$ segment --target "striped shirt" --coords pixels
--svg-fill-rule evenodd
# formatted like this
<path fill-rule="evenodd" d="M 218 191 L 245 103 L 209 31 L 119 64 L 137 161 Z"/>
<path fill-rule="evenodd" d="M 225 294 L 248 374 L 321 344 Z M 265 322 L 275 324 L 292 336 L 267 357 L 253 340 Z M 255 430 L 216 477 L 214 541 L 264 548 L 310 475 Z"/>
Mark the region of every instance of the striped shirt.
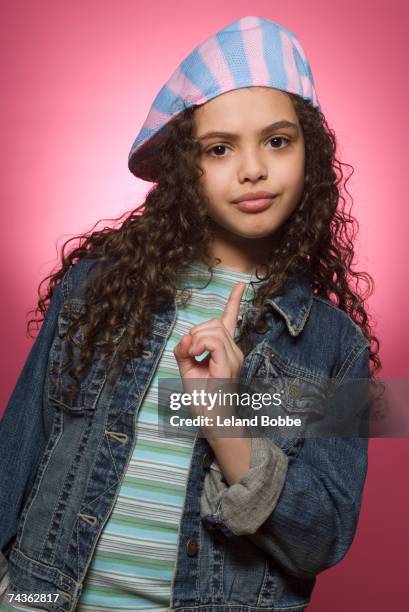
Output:
<path fill-rule="evenodd" d="M 103 529 L 87 572 L 76 612 L 101 612 L 117 610 L 167 612 L 170 602 L 171 586 L 176 560 L 179 528 L 185 495 L 185 491 L 195 435 L 180 437 L 160 436 L 158 432 L 158 378 L 181 378 L 173 351 L 175 346 L 192 326 L 222 316 L 224 307 L 232 288 L 240 281 L 248 283 L 241 300 L 240 313 L 244 312 L 254 294 L 249 280 L 257 281 L 256 277 L 250 274 L 221 268 L 214 268 L 212 281 L 207 267 L 198 262 L 183 268 L 178 274 L 178 307 L 176 320 L 137 416 L 135 445 L 112 512 Z M 187 304 L 181 306 L 180 299 L 183 288 L 192 290 Z M 4 610 L 27 609 L 15 607 L 0 608 Z"/>

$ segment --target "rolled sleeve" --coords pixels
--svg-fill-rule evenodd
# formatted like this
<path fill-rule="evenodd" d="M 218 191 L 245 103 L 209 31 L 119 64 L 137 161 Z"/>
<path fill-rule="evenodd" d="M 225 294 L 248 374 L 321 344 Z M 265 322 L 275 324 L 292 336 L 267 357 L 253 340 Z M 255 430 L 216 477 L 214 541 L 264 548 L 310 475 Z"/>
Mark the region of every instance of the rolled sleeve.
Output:
<path fill-rule="evenodd" d="M 260 526 L 270 516 L 276 505 L 285 482 L 288 465 L 288 456 L 275 444 L 268 438 L 259 438 L 253 437 L 251 443 L 250 470 L 236 482 L 230 486 L 224 481 L 222 472 L 212 468 L 206 473 L 200 502 L 201 518 L 204 524 L 210 529 L 219 529 L 228 537 L 255 533 Z"/>

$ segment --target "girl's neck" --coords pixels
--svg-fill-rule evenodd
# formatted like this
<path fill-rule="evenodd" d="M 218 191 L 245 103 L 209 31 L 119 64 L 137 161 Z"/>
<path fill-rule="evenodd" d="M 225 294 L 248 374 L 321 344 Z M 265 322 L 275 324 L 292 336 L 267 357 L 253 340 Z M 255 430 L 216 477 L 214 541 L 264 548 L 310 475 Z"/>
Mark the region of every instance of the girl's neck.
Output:
<path fill-rule="evenodd" d="M 268 259 L 268 253 L 271 248 L 271 238 L 264 240 L 251 240 L 230 234 L 226 229 L 219 228 L 213 240 L 211 248 L 211 254 L 213 261 L 216 257 L 221 260 L 220 263 L 214 264 L 215 267 L 232 270 L 249 274 L 255 274 L 257 270 L 262 271 Z"/>

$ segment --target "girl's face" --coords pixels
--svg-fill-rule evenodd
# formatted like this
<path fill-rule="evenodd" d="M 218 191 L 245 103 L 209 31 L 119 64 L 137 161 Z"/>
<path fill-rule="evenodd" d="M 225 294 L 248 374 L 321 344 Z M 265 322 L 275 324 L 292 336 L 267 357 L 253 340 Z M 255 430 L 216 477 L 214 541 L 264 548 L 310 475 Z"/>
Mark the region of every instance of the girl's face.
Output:
<path fill-rule="evenodd" d="M 304 181 L 305 153 L 302 130 L 290 98 L 285 92 L 267 87 L 253 87 L 234 90 L 223 94 L 198 107 L 194 115 L 194 138 L 200 141 L 202 149 L 200 165 L 204 172 L 201 181 L 210 201 L 209 214 L 226 240 L 229 235 L 235 240 L 240 237 L 245 241 L 257 239 L 258 247 L 271 242 L 271 236 L 284 222 L 296 208 L 301 198 Z M 240 210 L 235 200 L 246 194 L 265 190 L 275 196 L 267 207 L 256 212 Z M 271 126 L 278 122 L 285 122 L 290 125 Z M 211 131 L 219 134 L 209 135 Z"/>

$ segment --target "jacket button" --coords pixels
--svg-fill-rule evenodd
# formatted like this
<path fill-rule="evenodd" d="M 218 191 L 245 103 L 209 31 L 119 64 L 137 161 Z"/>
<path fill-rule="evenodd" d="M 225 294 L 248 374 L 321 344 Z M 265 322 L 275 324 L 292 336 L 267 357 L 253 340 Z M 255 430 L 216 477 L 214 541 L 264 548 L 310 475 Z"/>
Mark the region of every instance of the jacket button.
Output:
<path fill-rule="evenodd" d="M 274 351 L 270 350 L 267 353 L 268 357 L 271 362 L 274 362 L 276 358 L 276 353 L 275 355 Z"/>
<path fill-rule="evenodd" d="M 208 469 L 212 463 L 214 459 L 214 457 L 212 453 L 210 452 L 206 452 L 203 456 L 202 462 L 202 466 L 204 469 Z"/>
<path fill-rule="evenodd" d="M 187 541 L 186 546 L 186 550 L 189 557 L 192 557 L 197 555 L 198 551 L 198 545 L 197 541 L 193 538 L 191 538 Z"/>

